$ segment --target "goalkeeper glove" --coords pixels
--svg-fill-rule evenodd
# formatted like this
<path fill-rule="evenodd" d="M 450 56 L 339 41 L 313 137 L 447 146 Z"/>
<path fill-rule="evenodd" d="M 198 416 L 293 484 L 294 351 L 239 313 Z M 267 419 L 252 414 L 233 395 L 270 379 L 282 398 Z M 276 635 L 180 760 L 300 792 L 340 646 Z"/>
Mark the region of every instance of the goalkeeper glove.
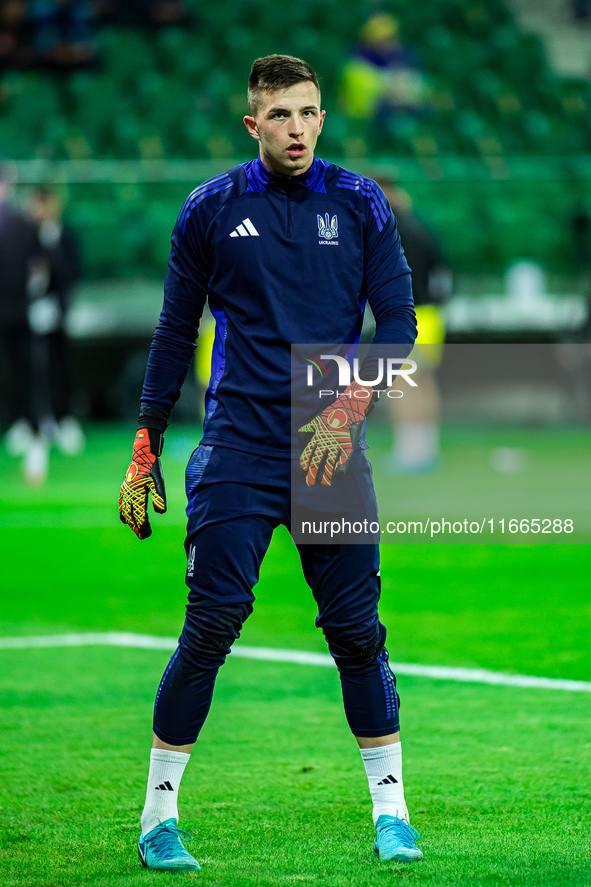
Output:
<path fill-rule="evenodd" d="M 120 489 L 119 504 L 120 519 L 130 527 L 139 539 L 144 539 L 150 536 L 152 531 L 147 514 L 148 496 L 151 495 L 154 510 L 158 513 L 166 513 L 166 497 L 164 481 L 159 457 L 163 447 L 163 436 L 161 432 L 143 427 L 139 429 L 136 434 L 131 461 Z"/>
<path fill-rule="evenodd" d="M 361 433 L 362 425 L 369 408 L 373 403 L 373 389 L 369 386 L 352 382 L 343 394 L 310 422 L 300 428 L 298 432 L 312 432 L 313 436 L 306 445 L 300 457 L 300 465 L 306 474 L 306 482 L 309 487 L 315 485 L 318 475 L 321 474 L 321 485 L 330 486 L 334 475 L 344 475 L 348 468 L 348 461 Z"/>

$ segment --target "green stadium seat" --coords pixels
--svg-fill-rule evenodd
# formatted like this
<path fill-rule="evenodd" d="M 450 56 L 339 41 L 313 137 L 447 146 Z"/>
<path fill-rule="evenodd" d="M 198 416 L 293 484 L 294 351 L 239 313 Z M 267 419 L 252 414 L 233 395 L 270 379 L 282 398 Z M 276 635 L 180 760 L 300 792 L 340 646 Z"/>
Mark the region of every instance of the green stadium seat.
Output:
<path fill-rule="evenodd" d="M 100 42 L 100 55 L 103 66 L 117 80 L 120 85 L 124 85 L 136 79 L 138 75 L 156 66 L 157 58 L 157 50 L 154 36 L 148 37 L 139 32 L 125 28 L 117 29 L 113 28 L 103 31 Z"/>
<path fill-rule="evenodd" d="M 306 58 L 319 70 L 328 120 L 320 145 L 323 156 L 350 164 L 363 156 L 399 164 L 431 187 L 425 175 L 443 175 L 436 186 L 441 190 L 449 176 L 451 186 L 433 212 L 455 260 L 465 267 L 477 257 L 484 263 L 505 262 L 513 250 L 524 249 L 523 233 L 531 216 L 565 218 L 580 194 L 591 197 L 591 172 L 585 156 L 591 151 L 591 86 L 586 80 L 560 80 L 548 67 L 539 38 L 521 34 L 503 0 L 426 0 L 419 4 L 385 0 L 379 7 L 399 18 L 402 36 L 419 54 L 431 86 L 431 110 L 428 116 L 402 118 L 381 126 L 349 120 L 337 105 L 342 67 L 356 44 L 360 29 L 373 7 L 350 0 L 303 0 L 287 12 L 281 5 L 241 0 L 205 5 L 194 0 L 184 0 L 193 17 L 188 27 L 171 27 L 152 31 L 108 26 L 99 28 L 99 67 L 58 78 L 45 71 L 3 72 L 0 83 L 0 155 L 14 158 L 213 159 L 230 164 L 254 155 L 256 149 L 239 122 L 246 109 L 245 82 L 253 57 L 278 50 Z M 84 188 L 72 185 L 72 210 L 82 201 L 82 230 L 92 275 L 149 270 L 159 274 L 172 220 L 190 186 L 172 185 L 169 199 L 163 183 L 146 184 L 109 191 L 109 185 L 100 185 L 100 208 L 92 214 Z M 560 263 L 564 230 L 551 246 L 550 222 L 529 230 L 532 253 Z M 497 194 L 492 186 L 505 175 L 516 176 L 518 186 L 511 192 L 511 177 Z M 531 171 L 537 158 L 547 159 L 536 174 Z M 142 213 L 153 201 L 156 208 L 142 222 Z M 470 179 L 479 181 L 491 177 L 488 190 Z"/>

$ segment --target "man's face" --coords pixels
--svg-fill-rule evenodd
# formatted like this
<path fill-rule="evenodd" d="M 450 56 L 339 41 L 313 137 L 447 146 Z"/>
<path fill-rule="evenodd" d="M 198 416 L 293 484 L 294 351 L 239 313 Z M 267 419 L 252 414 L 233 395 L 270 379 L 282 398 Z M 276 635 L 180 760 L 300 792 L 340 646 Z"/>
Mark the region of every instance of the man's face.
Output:
<path fill-rule="evenodd" d="M 38 224 L 43 224 L 46 222 L 56 220 L 59 216 L 55 199 L 51 195 L 39 194 L 35 194 L 31 203 L 30 212 L 33 217 Z"/>
<path fill-rule="evenodd" d="M 317 138 L 321 131 L 326 111 L 321 111 L 319 91 L 311 81 L 305 81 L 280 90 L 262 92 L 262 102 L 255 117 L 247 116 L 243 120 L 252 137 L 260 142 L 260 159 L 269 171 L 279 174 L 291 176 L 305 173 L 312 165 Z"/>

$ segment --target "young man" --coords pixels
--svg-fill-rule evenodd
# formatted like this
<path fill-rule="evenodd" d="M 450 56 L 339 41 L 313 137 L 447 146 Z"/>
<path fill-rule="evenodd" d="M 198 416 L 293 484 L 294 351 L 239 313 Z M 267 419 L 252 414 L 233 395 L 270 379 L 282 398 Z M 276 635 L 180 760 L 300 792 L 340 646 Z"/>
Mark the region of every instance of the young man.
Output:
<path fill-rule="evenodd" d="M 306 62 L 292 57 L 276 55 L 256 60 L 249 79 L 247 131 L 259 144 L 259 157 L 203 183 L 186 200 L 173 233 L 163 309 L 149 356 L 133 457 L 120 493 L 120 514 L 141 540 L 152 533 L 147 516 L 148 493 L 157 512 L 165 511 L 164 484 L 159 461 L 168 415 L 176 400 L 193 353 L 199 320 L 207 298 L 217 326 L 203 437 L 187 466 L 188 524 L 186 542 L 189 600 L 182 634 L 156 695 L 153 745 L 139 848 L 140 860 L 149 868 L 171 870 L 200 868 L 179 840 L 177 797 L 182 774 L 210 706 L 215 678 L 252 607 L 254 586 L 274 528 L 282 523 L 290 528 L 290 345 L 296 343 L 358 341 L 366 300 L 371 304 L 378 325 L 374 343 L 413 343 L 416 332 L 409 271 L 388 203 L 376 183 L 313 156 L 324 121 L 317 76 Z M 369 781 L 376 830 L 375 851 L 381 859 L 420 860 L 403 795 L 397 695 L 377 611 L 380 590 L 378 545 L 372 544 L 298 545 L 304 574 L 318 605 L 318 620 L 340 673 L 346 717 L 359 745 Z M 331 483 L 333 469 L 346 464 L 352 468 L 341 481 L 373 493 L 368 464 L 352 430 L 363 419 L 373 393 L 371 386 L 353 383 L 329 408 L 309 417 L 304 429 L 314 436 L 300 457 L 311 492 Z M 335 409 L 343 421 L 334 426 Z M 326 250 L 328 232 L 334 247 Z"/>

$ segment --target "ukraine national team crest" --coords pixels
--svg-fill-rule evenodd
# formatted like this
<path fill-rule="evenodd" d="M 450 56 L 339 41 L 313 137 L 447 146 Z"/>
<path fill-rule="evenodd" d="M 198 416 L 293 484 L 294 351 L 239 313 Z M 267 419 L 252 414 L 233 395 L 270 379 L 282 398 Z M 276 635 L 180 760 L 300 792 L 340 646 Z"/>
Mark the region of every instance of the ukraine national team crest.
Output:
<path fill-rule="evenodd" d="M 195 559 L 195 546 L 191 546 L 189 553 L 187 567 L 187 576 L 192 577 L 194 573 Z"/>
<path fill-rule="evenodd" d="M 328 212 L 323 218 L 320 214 L 317 214 L 318 227 L 319 243 L 333 245 L 338 245 L 338 240 L 335 239 L 338 237 L 338 221 L 336 213 L 331 219 Z"/>

